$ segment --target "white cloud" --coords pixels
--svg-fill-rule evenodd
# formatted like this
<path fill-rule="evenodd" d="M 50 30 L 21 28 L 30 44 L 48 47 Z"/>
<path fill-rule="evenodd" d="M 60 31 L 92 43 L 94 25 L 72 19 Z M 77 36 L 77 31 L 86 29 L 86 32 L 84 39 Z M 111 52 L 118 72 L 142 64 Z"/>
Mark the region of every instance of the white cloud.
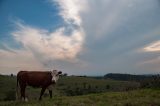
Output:
<path fill-rule="evenodd" d="M 149 52 L 160 52 L 160 41 L 155 41 L 157 42 L 154 42 L 148 45 L 148 46 L 144 48 L 144 51 Z"/>
<path fill-rule="evenodd" d="M 68 24 L 74 24 L 80 26 L 81 26 L 81 22 L 82 22 L 81 18 L 80 13 L 86 11 L 87 5 L 87 0 L 50 0 L 54 3 L 57 2 L 60 9 L 61 10 L 59 14 L 61 15 Z"/>
<path fill-rule="evenodd" d="M 65 60 L 70 59 L 74 59 L 82 49 L 82 47 L 84 39 L 84 34 L 82 30 L 73 30 L 69 36 L 67 35 L 65 35 L 65 28 L 62 28 L 58 29 L 54 32 L 52 32 L 50 33 L 44 30 L 35 28 L 17 23 L 17 30 L 13 32 L 12 33 L 12 34 L 16 40 L 17 41 L 21 43 L 24 47 L 26 49 L 32 52 L 36 55 L 38 54 L 45 58 L 46 59 L 60 59 Z"/>
<path fill-rule="evenodd" d="M 99 0 L 101 1 L 93 0 L 88 0 L 87 2 L 89 10 L 85 16 L 83 16 L 84 21 L 84 25 L 86 29 L 84 29 L 88 32 L 90 31 L 92 36 L 96 38 L 95 39 L 99 38 L 103 39 L 105 35 L 106 36 L 109 36 L 109 33 L 116 30 L 117 27 L 125 23 L 123 22 L 126 21 L 130 14 L 127 13 L 129 8 L 132 8 L 127 6 L 135 3 L 133 2 L 135 1 L 121 0 L 115 0 L 117 1 L 109 0 Z"/>
<path fill-rule="evenodd" d="M 85 38 L 85 35 L 83 29 L 81 25 L 82 20 L 81 19 L 80 12 L 81 12 L 86 8 L 84 8 L 86 3 L 85 1 L 71 0 L 52 0 L 52 2 L 57 3 L 58 3 L 59 11 L 59 15 L 64 19 L 65 25 L 57 29 L 53 32 L 49 32 L 47 31 L 49 30 L 36 28 L 29 25 L 23 24 L 19 21 L 15 21 L 16 30 L 14 30 L 11 34 L 15 40 L 17 42 L 22 45 L 22 50 L 13 50 L 17 53 L 9 52 L 10 51 L 0 49 L 1 67 L 3 66 L 3 67 L 9 64 L 10 67 L 14 68 L 18 67 L 22 69 L 26 68 L 29 69 L 36 69 L 34 66 L 38 67 L 43 70 L 43 69 L 48 68 L 45 64 L 47 64 L 51 61 L 61 60 L 62 61 L 77 62 L 78 58 L 78 54 L 82 51 Z M 68 33 L 68 28 L 72 28 L 71 29 Z"/>
<path fill-rule="evenodd" d="M 82 27 L 81 26 L 81 19 L 80 12 L 82 12 L 84 10 L 86 2 L 85 1 L 71 0 L 53 0 L 51 1 L 58 4 L 60 12 L 59 13 L 65 21 L 67 25 L 68 26 L 63 27 L 63 26 L 55 31 L 56 32 L 48 32 L 47 30 L 34 28 L 30 26 L 25 25 L 18 22 L 16 22 L 17 28 L 17 30 L 12 33 L 16 40 L 17 41 L 23 44 L 24 48 L 25 48 L 30 51 L 35 55 L 39 54 L 42 57 L 44 57 L 44 59 L 58 59 L 63 60 L 76 59 L 78 54 L 82 49 L 82 48 L 84 41 L 85 35 Z M 66 32 L 68 27 L 72 27 L 72 28 L 68 35 L 64 32 Z M 83 4 L 83 6 L 80 6 L 80 4 Z M 73 26 L 76 25 L 76 27 Z"/>

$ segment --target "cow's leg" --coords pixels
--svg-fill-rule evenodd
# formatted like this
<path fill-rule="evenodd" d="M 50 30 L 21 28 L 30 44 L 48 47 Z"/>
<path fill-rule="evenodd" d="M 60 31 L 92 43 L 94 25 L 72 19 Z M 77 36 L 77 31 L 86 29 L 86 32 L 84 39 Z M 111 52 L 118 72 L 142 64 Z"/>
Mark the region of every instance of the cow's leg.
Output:
<path fill-rule="evenodd" d="M 39 100 L 42 100 L 42 96 L 44 93 L 46 88 L 42 88 L 41 91 L 40 95 Z"/>
<path fill-rule="evenodd" d="M 50 98 L 52 98 L 52 90 L 49 90 Z"/>
<path fill-rule="evenodd" d="M 21 95 L 20 99 L 23 100 L 23 92 L 22 88 L 23 90 L 22 86 L 20 90 L 21 94 Z"/>
<path fill-rule="evenodd" d="M 52 97 L 52 93 L 53 85 L 49 85 L 48 88 L 50 96 L 51 99 Z"/>
<path fill-rule="evenodd" d="M 23 100 L 24 99 L 25 101 L 25 91 L 26 85 L 22 84 L 21 87 L 21 99 Z"/>

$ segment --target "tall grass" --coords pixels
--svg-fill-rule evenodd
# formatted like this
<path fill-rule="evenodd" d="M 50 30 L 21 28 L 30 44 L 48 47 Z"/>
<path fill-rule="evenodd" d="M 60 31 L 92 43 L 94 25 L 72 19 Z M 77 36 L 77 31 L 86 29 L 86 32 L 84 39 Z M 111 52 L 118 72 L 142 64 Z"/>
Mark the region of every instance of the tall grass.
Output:
<path fill-rule="evenodd" d="M 0 102 L 0 105 L 3 106 L 160 106 L 160 90 L 152 89 L 140 89 L 142 90 L 138 90 L 123 92 L 112 92 L 104 93 L 92 94 L 80 96 L 69 96 L 71 97 L 63 96 L 57 96 L 52 99 L 46 98 L 41 101 L 35 100 L 30 101 L 26 103 L 26 102 L 11 101 L 5 102 Z"/>

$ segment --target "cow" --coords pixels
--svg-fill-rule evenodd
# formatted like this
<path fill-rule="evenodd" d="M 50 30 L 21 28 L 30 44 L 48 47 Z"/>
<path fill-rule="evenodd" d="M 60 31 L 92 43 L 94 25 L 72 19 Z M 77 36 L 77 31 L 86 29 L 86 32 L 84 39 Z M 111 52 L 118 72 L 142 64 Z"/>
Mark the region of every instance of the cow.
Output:
<path fill-rule="evenodd" d="M 42 71 L 44 72 L 40 71 L 19 71 L 17 74 L 17 94 L 18 96 L 18 91 L 20 88 L 21 99 L 27 101 L 27 98 L 25 96 L 25 92 L 26 86 L 30 86 L 40 88 L 42 88 L 41 91 L 39 99 L 40 100 L 42 99 L 42 95 L 43 95 L 46 89 L 48 89 L 49 90 L 50 98 L 52 98 L 52 89 L 51 89 L 54 84 L 56 84 L 57 80 L 59 79 L 59 75 L 63 74 L 62 73 L 61 71 L 54 70 L 52 71 Z"/>

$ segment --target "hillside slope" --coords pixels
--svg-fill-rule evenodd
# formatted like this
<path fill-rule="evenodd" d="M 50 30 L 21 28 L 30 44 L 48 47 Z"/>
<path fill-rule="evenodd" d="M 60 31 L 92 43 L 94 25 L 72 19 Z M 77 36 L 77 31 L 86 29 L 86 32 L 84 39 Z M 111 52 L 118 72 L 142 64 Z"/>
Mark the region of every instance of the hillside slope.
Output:
<path fill-rule="evenodd" d="M 137 90 L 125 92 L 114 92 L 102 93 L 94 94 L 79 96 L 69 96 L 71 97 L 63 96 L 57 96 L 52 99 L 46 98 L 39 102 L 38 100 L 35 100 L 27 102 L 28 103 L 23 102 L 13 101 L 0 102 L 0 106 L 160 106 L 160 90 L 152 89 L 140 89 L 142 90 Z"/>
<path fill-rule="evenodd" d="M 55 87 L 53 91 L 53 95 L 56 96 L 69 96 L 84 95 L 92 93 L 98 93 L 114 91 L 124 91 L 127 89 L 135 89 L 139 87 L 139 83 L 135 82 L 125 81 L 119 81 L 108 79 L 107 80 L 101 79 L 97 79 L 86 77 L 69 76 L 67 77 L 61 77 Z M 0 75 L 0 101 L 14 100 L 15 99 L 16 89 L 16 77 L 14 76 L 6 76 Z M 40 93 L 40 89 L 29 87 L 27 87 L 26 94 L 31 100 L 36 99 L 38 98 Z M 48 97 L 48 92 L 47 89 L 44 95 Z"/>

